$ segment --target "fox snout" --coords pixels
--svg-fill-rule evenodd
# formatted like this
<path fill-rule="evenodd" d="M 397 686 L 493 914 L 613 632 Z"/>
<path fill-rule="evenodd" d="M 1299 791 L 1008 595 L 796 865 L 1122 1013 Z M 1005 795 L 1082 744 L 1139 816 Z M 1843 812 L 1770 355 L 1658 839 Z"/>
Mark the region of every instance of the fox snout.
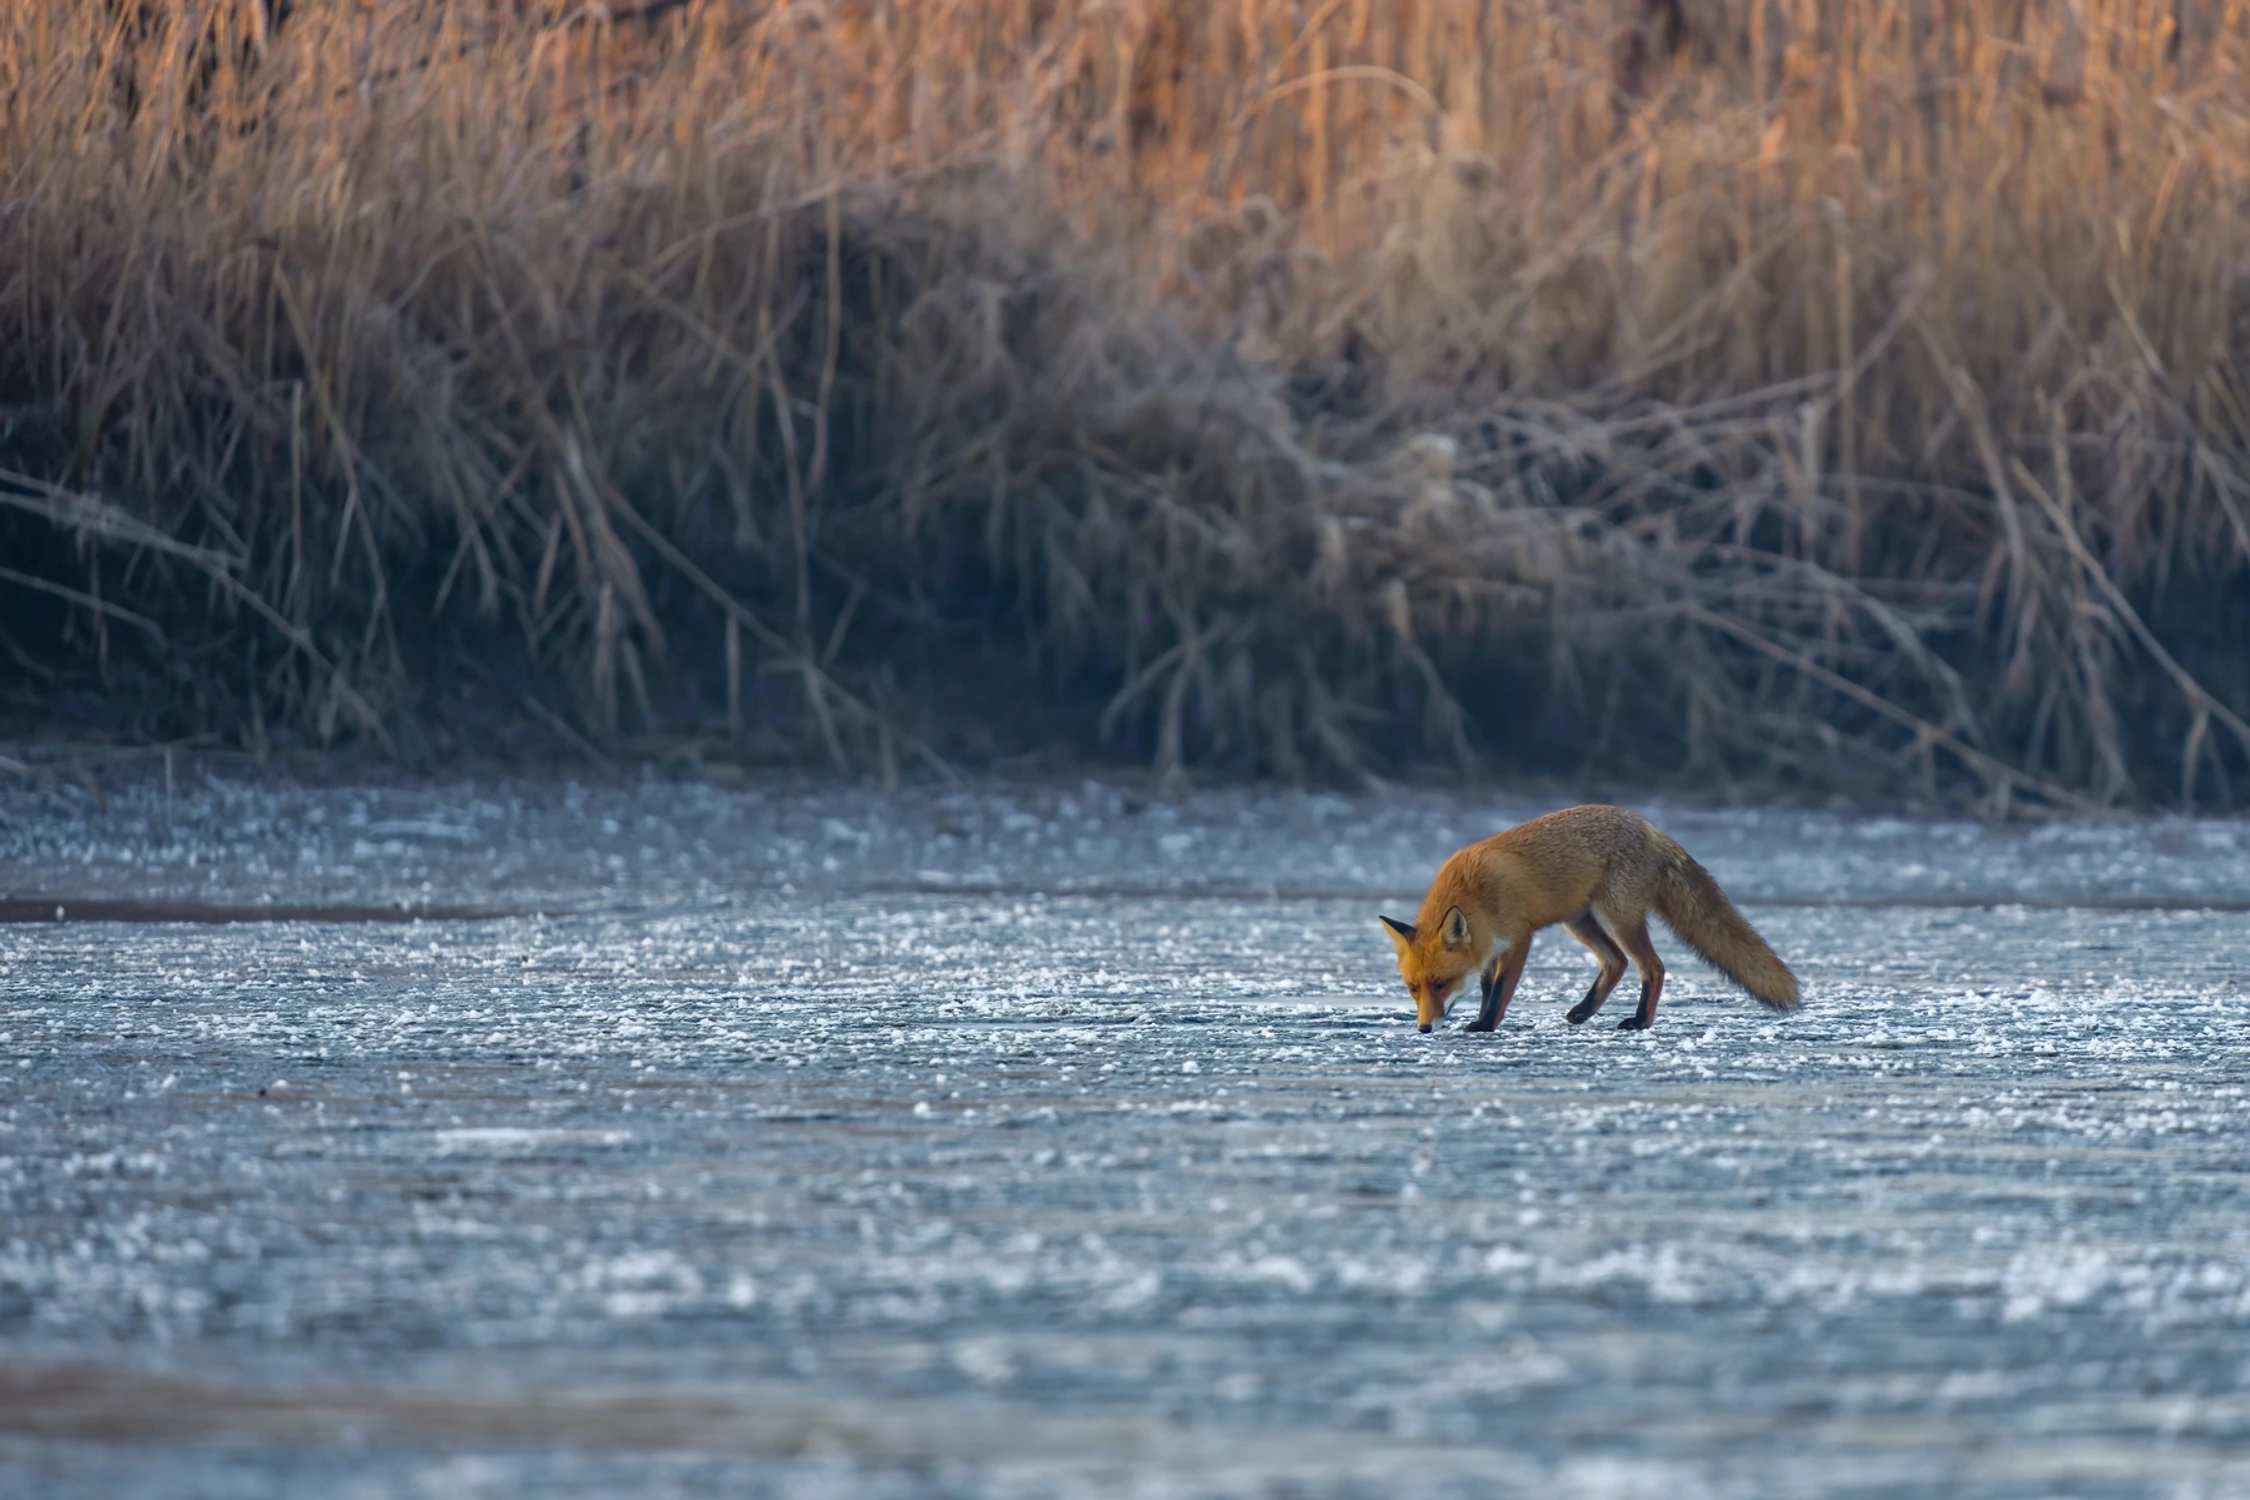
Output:
<path fill-rule="evenodd" d="M 1416 1002 L 1418 1032 L 1429 1033 L 1436 1024 L 1444 1018 L 1449 1008 L 1453 986 L 1433 982 L 1422 987 L 1409 989 Z"/>

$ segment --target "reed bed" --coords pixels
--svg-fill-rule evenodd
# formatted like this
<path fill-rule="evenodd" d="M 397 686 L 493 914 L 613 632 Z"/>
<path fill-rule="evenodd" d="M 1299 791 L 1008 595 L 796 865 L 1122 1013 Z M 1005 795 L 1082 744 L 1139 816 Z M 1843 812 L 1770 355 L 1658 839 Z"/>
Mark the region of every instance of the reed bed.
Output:
<path fill-rule="evenodd" d="M 0 626 L 34 695 L 75 671 L 142 684 L 143 731 L 402 743 L 446 707 L 425 691 L 435 662 L 487 660 L 490 688 L 593 752 L 655 724 L 737 737 L 761 714 L 841 764 L 944 766 L 946 661 L 965 640 L 1033 663 L 1032 683 L 1123 753 L 1290 775 L 1377 774 L 1431 761 L 1970 792 L 1998 806 L 2237 805 L 2250 785 L 2249 9 L 2233 0 L 1239 0 L 644 0 L 638 4 L 32 0 L 0 25 Z"/>

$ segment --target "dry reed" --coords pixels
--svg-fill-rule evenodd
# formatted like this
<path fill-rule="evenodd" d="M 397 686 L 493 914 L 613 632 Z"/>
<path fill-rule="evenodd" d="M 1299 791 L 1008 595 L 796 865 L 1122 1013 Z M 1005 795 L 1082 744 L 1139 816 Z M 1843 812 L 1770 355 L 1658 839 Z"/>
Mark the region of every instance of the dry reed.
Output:
<path fill-rule="evenodd" d="M 563 732 L 605 742 L 686 679 L 781 674 L 825 754 L 940 763 L 889 702 L 872 617 L 966 620 L 1030 650 L 1056 682 L 1100 685 L 1100 725 L 1170 766 L 1205 758 L 1290 774 L 1440 756 L 1870 785 L 1918 778 L 2059 805 L 2237 801 L 2250 760 L 2250 396 L 2241 247 L 2250 243 L 2250 13 L 2238 5 L 2111 0 L 1390 0 L 1053 0 L 331 4 L 34 2 L 0 23 L 0 505 L 20 553 L 0 595 L 38 596 L 86 649 L 195 675 L 213 651 L 250 681 L 219 708 L 240 732 L 383 737 L 415 715 L 418 642 L 495 620 L 566 699 Z"/>

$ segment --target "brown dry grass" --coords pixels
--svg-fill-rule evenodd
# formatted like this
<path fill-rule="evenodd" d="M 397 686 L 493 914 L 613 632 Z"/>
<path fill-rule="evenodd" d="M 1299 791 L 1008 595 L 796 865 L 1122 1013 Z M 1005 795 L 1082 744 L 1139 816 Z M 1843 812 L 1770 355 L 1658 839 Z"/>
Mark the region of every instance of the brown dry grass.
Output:
<path fill-rule="evenodd" d="M 2250 384 L 2241 269 L 2250 235 L 2250 10 L 2216 0 L 1514 0 L 952 0 L 554 4 L 73 4 L 50 0 L 0 21 L 0 497 L 20 538 L 67 536 L 0 584 L 41 594 L 97 659 L 227 664 L 234 726 L 384 738 L 416 712 L 417 641 L 500 621 L 596 741 L 646 716 L 680 678 L 783 674 L 831 756 L 930 754 L 885 703 L 887 644 L 963 619 L 1029 648 L 1059 682 L 1100 685 L 1103 725 L 1169 764 L 1216 758 L 1286 773 L 1437 755 L 1852 783 L 1922 777 L 2053 802 L 2236 801 L 2250 762 Z"/>

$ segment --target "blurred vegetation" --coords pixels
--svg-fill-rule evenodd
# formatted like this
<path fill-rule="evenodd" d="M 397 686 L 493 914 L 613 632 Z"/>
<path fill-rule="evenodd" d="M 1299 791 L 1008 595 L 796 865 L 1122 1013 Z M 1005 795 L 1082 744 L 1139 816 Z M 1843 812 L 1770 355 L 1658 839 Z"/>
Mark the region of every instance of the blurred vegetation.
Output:
<path fill-rule="evenodd" d="M 139 736 L 375 745 L 417 759 L 463 748 L 479 715 L 515 715 L 592 755 L 683 744 L 710 761 L 808 754 L 889 773 L 1007 742 L 1010 718 L 1088 751 L 1293 776 L 1482 766 L 2083 805 L 2238 805 L 2250 791 L 2249 17 L 2214 0 L 956 0 L 658 0 L 604 5 L 533 0 L 31 0 L 0 20 L 0 674 L 28 716 L 80 702 Z"/>

